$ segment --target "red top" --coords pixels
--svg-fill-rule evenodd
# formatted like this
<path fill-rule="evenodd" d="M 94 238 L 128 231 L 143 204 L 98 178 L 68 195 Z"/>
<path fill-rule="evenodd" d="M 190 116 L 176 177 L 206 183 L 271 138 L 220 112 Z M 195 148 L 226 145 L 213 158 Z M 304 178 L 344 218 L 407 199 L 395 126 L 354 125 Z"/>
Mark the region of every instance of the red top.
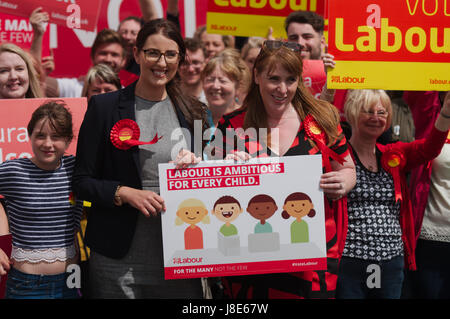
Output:
<path fill-rule="evenodd" d="M 402 238 L 405 250 L 405 262 L 409 269 L 416 270 L 415 257 L 415 246 L 416 240 L 415 235 L 413 214 L 409 191 L 406 178 L 405 173 L 413 169 L 430 161 L 439 155 L 446 140 L 448 132 L 442 132 L 433 127 L 428 137 L 414 141 L 410 143 L 400 142 L 385 145 L 377 144 L 378 149 L 384 154 L 391 152 L 401 152 L 405 161 L 404 166 L 400 169 L 399 182 L 402 199 L 400 209 L 400 225 L 402 229 Z M 395 174 L 391 174 L 394 178 L 395 185 Z"/>
<path fill-rule="evenodd" d="M 224 277 L 223 281 L 226 295 L 231 298 L 334 298 L 337 278 L 337 268 L 345 243 L 347 228 L 347 220 L 346 197 L 339 200 L 331 202 L 325 198 L 325 218 L 327 257 L 327 263 L 328 269 L 324 271 L 312 271 L 244 276 Z M 228 150 L 233 150 L 236 146 L 234 140 L 227 140 L 226 131 L 242 128 L 245 116 L 245 110 L 240 109 L 224 116 L 219 122 L 217 129 L 221 131 L 224 144 L 229 146 Z M 319 154 L 321 150 L 311 144 L 311 140 L 307 138 L 304 126 L 302 124 L 291 146 L 284 156 Z M 245 146 L 245 151 L 253 157 L 271 156 L 272 151 L 256 139 L 245 134 L 240 142 Z M 347 142 L 339 125 L 339 138 L 329 149 L 344 157 L 349 154 Z M 224 150 L 218 150 L 219 153 L 225 153 Z M 323 158 L 324 165 L 328 159 Z"/>
<path fill-rule="evenodd" d="M 203 234 L 201 229 L 197 226 L 193 225 L 194 226 L 189 226 L 185 231 L 184 235 L 185 243 L 185 248 L 186 250 L 191 249 L 203 249 Z"/>

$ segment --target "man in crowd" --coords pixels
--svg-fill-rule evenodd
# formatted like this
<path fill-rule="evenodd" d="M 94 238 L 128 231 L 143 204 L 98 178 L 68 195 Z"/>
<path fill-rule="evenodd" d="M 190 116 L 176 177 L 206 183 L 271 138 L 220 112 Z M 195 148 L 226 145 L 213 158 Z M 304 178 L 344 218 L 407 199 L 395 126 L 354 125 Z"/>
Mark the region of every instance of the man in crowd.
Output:
<path fill-rule="evenodd" d="M 297 11 L 292 13 L 285 19 L 285 28 L 287 35 L 288 41 L 297 43 L 303 46 L 303 49 L 301 53 L 303 59 L 317 60 L 321 59 L 326 45 L 326 40 L 324 36 L 324 19 L 316 13 L 311 11 Z"/>
<path fill-rule="evenodd" d="M 93 65 L 96 65 L 102 63 L 109 66 L 118 74 L 124 66 L 126 62 L 126 55 L 125 46 L 121 37 L 116 31 L 109 29 L 102 29 L 97 35 L 91 50 L 91 58 Z M 84 76 L 77 78 L 47 78 L 47 85 L 53 93 L 46 95 L 50 97 L 81 97 L 81 95 L 84 83 Z"/>
<path fill-rule="evenodd" d="M 118 33 L 120 34 L 124 41 L 126 52 L 126 56 L 127 60 L 124 68 L 125 70 L 134 74 L 139 75 L 140 73 L 139 65 L 135 62 L 133 54 L 133 48 L 135 45 L 137 36 L 142 26 L 143 20 L 135 16 L 129 16 L 121 21 L 118 28 Z"/>
<path fill-rule="evenodd" d="M 179 73 L 181 80 L 181 86 L 183 93 L 192 95 L 198 98 L 202 102 L 206 103 L 206 99 L 203 90 L 201 78 L 201 73 L 205 66 L 205 62 L 206 58 L 201 44 L 198 40 L 191 38 L 185 38 L 186 54 L 186 59 L 184 63 L 180 65 L 179 69 Z"/>

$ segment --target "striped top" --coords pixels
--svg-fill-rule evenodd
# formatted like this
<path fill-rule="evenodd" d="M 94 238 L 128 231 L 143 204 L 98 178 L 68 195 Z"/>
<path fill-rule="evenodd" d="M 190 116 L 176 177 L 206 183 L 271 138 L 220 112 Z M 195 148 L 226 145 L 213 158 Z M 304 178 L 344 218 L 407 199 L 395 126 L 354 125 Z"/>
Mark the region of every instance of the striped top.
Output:
<path fill-rule="evenodd" d="M 75 163 L 75 156 L 64 156 L 61 160 L 61 164 L 59 168 L 53 171 L 48 171 L 40 169 L 27 158 L 16 159 L 4 162 L 0 166 L 0 194 L 5 197 L 10 230 L 13 240 L 13 246 L 23 249 L 36 249 L 61 248 L 73 245 L 76 231 L 78 230 L 82 209 L 82 200 L 77 200 L 75 206 L 70 203 L 69 198 L 71 191 L 71 181 Z"/>

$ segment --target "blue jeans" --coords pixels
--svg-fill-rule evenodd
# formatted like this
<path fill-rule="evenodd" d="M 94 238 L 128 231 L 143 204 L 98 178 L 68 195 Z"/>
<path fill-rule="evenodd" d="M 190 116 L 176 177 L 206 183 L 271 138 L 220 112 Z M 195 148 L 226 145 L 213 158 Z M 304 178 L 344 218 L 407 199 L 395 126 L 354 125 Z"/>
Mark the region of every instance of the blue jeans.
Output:
<path fill-rule="evenodd" d="M 19 271 L 13 268 L 11 268 L 7 278 L 5 299 L 76 299 L 80 297 L 77 288 L 68 289 L 66 282 L 69 273 L 64 273 L 53 275 L 41 275 L 27 274 Z"/>
<path fill-rule="evenodd" d="M 400 299 L 402 291 L 404 276 L 404 256 L 399 256 L 390 260 L 377 262 L 372 260 L 364 260 L 356 258 L 342 257 L 339 267 L 336 295 L 336 299 Z M 374 279 L 379 275 L 378 282 Z M 373 270 L 378 269 L 379 271 Z"/>

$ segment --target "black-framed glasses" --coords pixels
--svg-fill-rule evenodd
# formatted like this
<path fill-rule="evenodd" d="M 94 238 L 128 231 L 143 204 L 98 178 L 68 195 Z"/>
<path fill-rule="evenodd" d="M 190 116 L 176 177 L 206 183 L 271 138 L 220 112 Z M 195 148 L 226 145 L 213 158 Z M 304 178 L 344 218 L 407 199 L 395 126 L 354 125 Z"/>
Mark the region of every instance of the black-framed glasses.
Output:
<path fill-rule="evenodd" d="M 295 52 L 301 52 L 304 48 L 303 46 L 297 43 L 293 42 L 288 42 L 277 40 L 266 40 L 263 45 L 265 47 L 271 50 L 278 49 L 282 47 L 283 46 Z"/>
<path fill-rule="evenodd" d="M 161 56 L 164 56 L 165 62 L 168 64 L 172 64 L 178 62 L 178 60 L 179 52 L 178 52 L 174 50 L 168 50 L 164 52 L 159 51 L 161 50 L 153 49 L 146 49 L 141 51 L 145 52 L 144 53 L 147 60 L 153 62 L 157 62 L 160 60 Z"/>

